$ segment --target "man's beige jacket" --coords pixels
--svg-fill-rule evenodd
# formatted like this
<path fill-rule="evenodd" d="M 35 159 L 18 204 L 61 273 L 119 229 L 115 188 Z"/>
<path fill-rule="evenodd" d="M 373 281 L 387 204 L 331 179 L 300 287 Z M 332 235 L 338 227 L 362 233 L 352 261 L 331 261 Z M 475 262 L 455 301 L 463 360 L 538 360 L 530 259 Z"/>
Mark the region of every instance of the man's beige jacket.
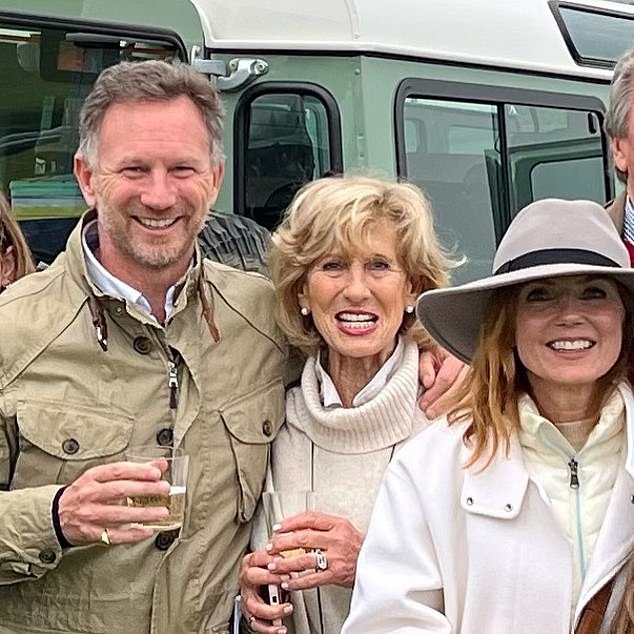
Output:
<path fill-rule="evenodd" d="M 264 277 L 204 261 L 186 275 L 173 316 L 162 328 L 132 305 L 101 295 L 88 281 L 81 245 L 81 222 L 69 239 L 67 249 L 48 270 L 22 279 L 0 297 L 0 491 L 0 634 L 62 633 L 136 634 L 225 633 L 238 583 L 238 565 L 249 538 L 249 528 L 264 478 L 269 447 L 283 421 L 287 350 L 273 317 L 272 285 Z M 95 545 L 61 549 L 52 524 L 51 503 L 60 486 L 74 480 L 89 467 L 123 459 L 128 446 L 170 442 L 173 432 L 173 443 L 191 455 L 184 526 L 177 536 L 165 532 L 136 545 Z M 216 343 L 202 313 L 201 292 L 207 293 L 220 338 Z M 171 359 L 178 368 L 178 390 L 170 389 Z"/>

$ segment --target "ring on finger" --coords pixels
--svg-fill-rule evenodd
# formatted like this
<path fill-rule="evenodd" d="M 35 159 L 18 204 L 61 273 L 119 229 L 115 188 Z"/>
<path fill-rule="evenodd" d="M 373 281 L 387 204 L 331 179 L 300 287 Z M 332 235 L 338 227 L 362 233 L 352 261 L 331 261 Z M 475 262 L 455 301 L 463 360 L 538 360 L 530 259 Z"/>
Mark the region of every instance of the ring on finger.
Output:
<path fill-rule="evenodd" d="M 320 549 L 316 549 L 314 552 L 315 556 L 315 571 L 320 572 L 327 570 L 328 566 L 328 559 L 326 553 Z"/>
<path fill-rule="evenodd" d="M 104 545 L 111 545 L 111 542 L 107 527 L 102 532 L 100 537 L 101 541 Z"/>

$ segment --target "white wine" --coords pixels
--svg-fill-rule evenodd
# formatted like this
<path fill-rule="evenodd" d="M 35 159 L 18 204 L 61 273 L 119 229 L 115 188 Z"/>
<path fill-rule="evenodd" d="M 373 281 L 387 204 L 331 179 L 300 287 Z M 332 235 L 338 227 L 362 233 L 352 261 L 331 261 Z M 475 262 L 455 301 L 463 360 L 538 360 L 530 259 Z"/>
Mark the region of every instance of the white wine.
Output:
<path fill-rule="evenodd" d="M 168 517 L 160 521 L 148 522 L 144 522 L 143 525 L 150 528 L 163 531 L 176 529 L 182 526 L 184 518 L 186 490 L 186 486 L 171 486 L 169 496 L 162 496 L 158 495 L 150 496 L 142 496 L 128 497 L 127 502 L 128 506 L 139 507 L 167 507 L 169 511 Z"/>

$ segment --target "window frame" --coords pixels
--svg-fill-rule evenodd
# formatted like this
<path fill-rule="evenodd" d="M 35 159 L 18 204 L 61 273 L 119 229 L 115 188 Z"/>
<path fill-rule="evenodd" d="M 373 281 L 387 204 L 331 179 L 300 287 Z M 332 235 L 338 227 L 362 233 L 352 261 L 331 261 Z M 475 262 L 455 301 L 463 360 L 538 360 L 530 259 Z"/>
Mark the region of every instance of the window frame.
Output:
<path fill-rule="evenodd" d="M 406 78 L 398 85 L 394 100 L 394 129 L 397 177 L 407 180 L 407 160 L 405 146 L 405 100 L 412 97 L 424 99 L 476 103 L 495 106 L 498 110 L 509 105 L 521 105 L 546 108 L 557 108 L 569 110 L 579 110 L 595 113 L 599 119 L 600 136 L 603 159 L 603 179 L 606 195 L 606 202 L 615 196 L 608 157 L 608 142 L 603 127 L 606 109 L 602 101 L 595 97 L 481 84 L 418 78 Z M 499 118 L 501 166 L 505 177 L 501 194 L 505 207 L 503 231 L 511 221 L 509 212 L 512 206 L 506 179 L 509 173 L 507 136 L 506 131 L 506 116 Z M 496 236 L 497 241 L 502 236 Z"/>
<path fill-rule="evenodd" d="M 600 15 L 610 17 L 622 18 L 633 22 L 632 26 L 634 26 L 634 14 L 618 10 L 566 2 L 566 0 L 548 0 L 548 4 L 568 50 L 575 63 L 580 66 L 613 70 L 617 60 L 612 61 L 608 61 L 582 55 L 576 46 L 564 18 L 561 13 L 560 8 L 572 10 L 581 13 L 587 13 Z"/>
<path fill-rule="evenodd" d="M 0 25 L 5 25 L 9 27 L 26 28 L 33 27 L 38 29 L 47 28 L 52 28 L 98 35 L 111 36 L 125 36 L 120 39 L 128 39 L 137 38 L 143 40 L 157 40 L 166 42 L 174 45 L 182 61 L 187 62 L 189 59 L 186 47 L 182 39 L 175 31 L 158 27 L 146 27 L 117 22 L 105 22 L 86 19 L 72 19 L 44 14 L 35 14 L 6 11 L 0 11 Z"/>
<path fill-rule="evenodd" d="M 235 109 L 233 148 L 234 156 L 234 172 L 233 213 L 246 217 L 246 187 L 247 177 L 246 170 L 247 164 L 246 160 L 249 138 L 251 104 L 260 96 L 279 94 L 294 94 L 314 97 L 323 104 L 327 117 L 328 145 L 331 158 L 331 170 L 336 173 L 343 173 L 343 167 L 341 115 L 336 100 L 332 93 L 324 87 L 318 84 L 310 82 L 300 82 L 272 81 L 255 84 L 246 89 L 239 99 Z"/>

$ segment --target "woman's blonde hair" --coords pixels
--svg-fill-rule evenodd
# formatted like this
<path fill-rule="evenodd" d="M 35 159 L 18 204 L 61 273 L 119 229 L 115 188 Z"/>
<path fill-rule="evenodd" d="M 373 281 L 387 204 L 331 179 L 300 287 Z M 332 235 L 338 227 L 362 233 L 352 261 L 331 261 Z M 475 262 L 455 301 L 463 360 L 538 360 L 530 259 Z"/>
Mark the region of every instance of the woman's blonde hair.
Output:
<path fill-rule="evenodd" d="M 13 215 L 8 200 L 1 191 L 0 194 L 0 256 L 5 255 L 10 247 L 13 247 L 13 251 L 15 259 L 15 270 L 14 279 L 18 279 L 23 276 L 35 270 L 31 253 L 18 224 Z"/>
<path fill-rule="evenodd" d="M 525 369 L 515 352 L 515 328 L 519 292 L 522 284 L 497 289 L 487 306 L 476 349 L 467 378 L 459 387 L 448 415 L 449 424 L 468 419 L 472 420 L 464 435 L 465 443 L 473 450 L 466 466 L 473 465 L 483 457 L 487 466 L 499 449 L 509 452 L 511 433 L 519 428 L 518 397 L 523 393 L 531 393 Z M 593 414 L 597 414 L 619 380 L 626 378 L 632 383 L 634 379 L 634 328 L 632 311 L 634 303 L 628 290 L 619 285 L 619 292 L 625 308 L 621 351 L 616 363 L 598 382 L 597 399 L 592 405 Z"/>
<path fill-rule="evenodd" d="M 394 226 L 397 238 L 399 264 L 417 292 L 446 286 L 448 282 L 448 269 L 456 265 L 442 248 L 435 234 L 430 202 L 415 185 L 389 182 L 362 176 L 335 176 L 312 181 L 299 190 L 286 212 L 281 224 L 273 236 L 269 259 L 270 272 L 276 288 L 278 322 L 292 344 L 310 355 L 323 346 L 323 340 L 310 319 L 302 318 L 298 299 L 311 265 L 329 253 L 359 253 L 366 245 L 377 222 L 387 222 Z M 405 315 L 402 329 L 421 346 L 432 345 L 429 336 L 412 315 Z"/>

